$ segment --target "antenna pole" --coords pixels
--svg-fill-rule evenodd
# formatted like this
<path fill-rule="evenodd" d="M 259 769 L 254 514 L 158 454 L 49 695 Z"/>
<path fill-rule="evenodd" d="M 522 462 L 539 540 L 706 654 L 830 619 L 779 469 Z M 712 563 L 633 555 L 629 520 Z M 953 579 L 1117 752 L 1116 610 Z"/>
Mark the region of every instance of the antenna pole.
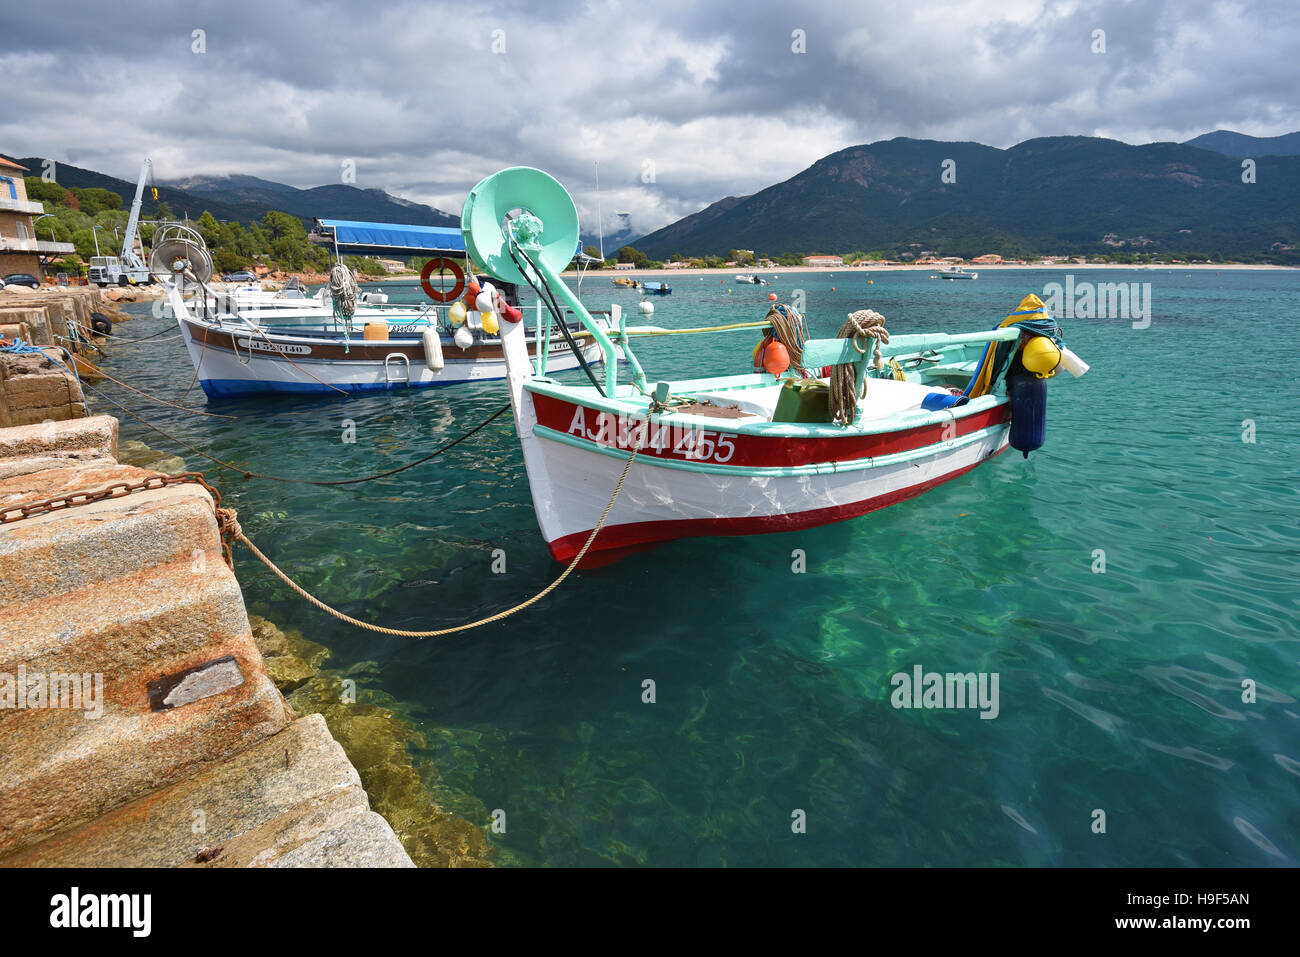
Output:
<path fill-rule="evenodd" d="M 603 224 L 601 215 L 601 211 L 599 189 L 599 181 L 598 162 L 594 162 L 595 172 L 597 211 L 598 226 L 599 248 L 603 266 L 604 255 L 603 248 Z"/>

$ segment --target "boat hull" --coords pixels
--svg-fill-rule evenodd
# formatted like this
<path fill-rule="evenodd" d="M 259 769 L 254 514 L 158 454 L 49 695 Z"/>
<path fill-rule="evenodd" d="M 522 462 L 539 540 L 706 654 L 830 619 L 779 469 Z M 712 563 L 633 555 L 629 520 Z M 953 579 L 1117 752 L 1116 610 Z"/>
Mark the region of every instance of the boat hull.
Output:
<path fill-rule="evenodd" d="M 698 442 L 728 449 L 725 453 L 709 452 L 711 461 L 691 462 L 689 454 L 696 440 L 672 438 L 667 449 L 643 448 L 632 466 L 615 505 L 581 565 L 594 568 L 670 540 L 697 536 L 736 535 L 790 531 L 851 519 L 922 494 L 973 469 L 1007 448 L 1009 408 L 1002 403 L 942 425 L 884 433 L 809 440 L 802 448 L 782 438 L 727 433 L 725 421 Z M 598 425 L 600 412 L 590 408 L 579 417 L 577 406 L 529 392 L 536 420 L 523 444 L 539 525 L 554 559 L 569 563 L 589 537 L 618 482 L 634 444 L 646 444 L 622 427 Z M 790 463 L 792 453 L 806 464 Z"/>
<path fill-rule="evenodd" d="M 297 394 L 326 394 L 355 393 L 436 386 L 506 378 L 506 366 L 499 344 L 478 343 L 462 351 L 447 338 L 442 341 L 444 367 L 435 373 L 426 365 L 423 343 L 417 338 L 382 341 L 354 339 L 346 345 L 337 340 L 270 333 L 264 335 L 245 329 L 234 330 L 185 319 L 180 322 L 192 363 L 199 372 L 199 383 L 210 397 L 231 397 L 270 393 Z M 560 371 L 579 367 L 577 358 L 562 339 L 551 340 L 547 371 Z M 589 336 L 576 337 L 589 363 L 601 362 L 602 353 Z"/>

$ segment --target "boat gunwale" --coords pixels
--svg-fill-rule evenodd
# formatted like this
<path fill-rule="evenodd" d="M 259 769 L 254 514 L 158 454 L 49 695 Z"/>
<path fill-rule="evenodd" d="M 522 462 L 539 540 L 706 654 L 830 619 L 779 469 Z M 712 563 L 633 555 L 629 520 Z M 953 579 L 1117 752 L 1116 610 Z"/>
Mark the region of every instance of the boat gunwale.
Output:
<path fill-rule="evenodd" d="M 647 398 L 635 393 L 614 398 L 599 395 L 587 387 L 574 387 L 550 381 L 533 378 L 523 384 L 525 391 L 542 394 L 550 398 L 606 413 L 635 416 L 639 420 L 648 419 L 655 424 L 683 424 L 749 436 L 784 439 L 795 438 L 829 439 L 891 433 L 958 420 L 1009 404 L 1007 396 L 991 394 L 971 399 L 964 405 L 935 410 L 911 409 L 877 419 L 861 419 L 848 426 L 836 423 L 800 423 L 765 420 L 724 419 L 669 410 L 649 413 Z M 676 384 L 682 391 L 673 391 L 675 396 L 688 397 L 694 393 L 744 390 L 773 384 L 769 377 L 758 374 L 743 374 L 734 376 L 682 381 Z M 727 423 L 725 430 L 719 428 L 719 422 Z"/>
<path fill-rule="evenodd" d="M 1009 427 L 1009 422 L 1000 422 L 951 439 L 927 443 L 916 448 L 879 456 L 870 456 L 849 460 L 834 460 L 795 466 L 757 466 L 720 464 L 703 461 L 696 462 L 655 455 L 638 456 L 638 463 L 693 472 L 749 478 L 786 478 L 845 473 L 887 467 L 958 450 L 1005 432 Z M 622 447 L 564 433 L 536 423 L 532 429 L 539 437 L 625 461 L 632 447 Z"/>

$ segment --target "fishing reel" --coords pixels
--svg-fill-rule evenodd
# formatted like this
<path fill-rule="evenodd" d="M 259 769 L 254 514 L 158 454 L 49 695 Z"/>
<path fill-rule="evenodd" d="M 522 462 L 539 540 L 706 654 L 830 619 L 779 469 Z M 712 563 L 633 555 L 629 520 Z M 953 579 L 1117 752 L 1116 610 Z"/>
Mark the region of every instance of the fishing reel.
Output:
<path fill-rule="evenodd" d="M 470 191 L 462 210 L 461 227 L 467 249 L 472 259 L 498 280 L 519 284 L 529 283 L 531 279 L 520 270 L 527 258 L 557 276 L 572 261 L 578 248 L 579 224 L 576 206 L 568 193 L 558 181 L 543 171 L 528 167 L 511 167 L 484 178 Z"/>

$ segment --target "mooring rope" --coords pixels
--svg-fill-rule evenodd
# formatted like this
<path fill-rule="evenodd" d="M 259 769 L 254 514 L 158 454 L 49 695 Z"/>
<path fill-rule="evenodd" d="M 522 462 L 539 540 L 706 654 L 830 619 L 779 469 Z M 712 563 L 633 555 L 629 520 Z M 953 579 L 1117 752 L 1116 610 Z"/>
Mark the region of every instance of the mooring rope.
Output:
<path fill-rule="evenodd" d="M 221 492 L 210 484 L 202 473 L 189 472 L 173 476 L 155 474 L 135 483 L 120 482 L 89 492 L 68 493 L 53 499 L 0 509 L 0 522 L 6 524 L 57 510 L 120 497 L 139 491 L 149 491 L 189 482 L 201 485 L 210 494 L 225 563 L 234 571 L 230 542 L 238 541 L 245 545 L 267 568 L 296 593 L 321 610 L 344 622 L 368 631 L 400 637 L 426 638 L 443 636 L 470 630 L 505 619 L 537 603 L 557 588 L 576 569 L 602 529 L 619 496 L 640 448 L 633 448 L 608 504 L 584 544 L 558 578 L 527 600 L 493 615 L 461 625 L 440 629 L 417 631 L 389 628 L 360 620 L 329 606 L 290 578 L 245 535 L 233 508 L 223 507 Z"/>
<path fill-rule="evenodd" d="M 833 420 L 845 425 L 851 425 L 856 417 L 857 402 L 866 395 L 866 381 L 864 377 L 861 392 L 858 388 L 855 364 L 845 363 L 833 366 L 830 383 L 829 408 Z M 854 339 L 854 346 L 860 354 L 866 354 L 866 349 L 855 340 L 869 338 L 875 341 L 873 362 L 878 366 L 883 362 L 879 344 L 889 342 L 889 333 L 885 327 L 886 317 L 872 310 L 865 309 L 849 314 L 845 323 L 838 332 L 838 338 Z"/>
<path fill-rule="evenodd" d="M 239 418 L 238 416 L 215 413 L 189 408 L 166 400 L 134 387 L 111 375 L 100 367 L 93 364 L 83 357 L 77 356 L 78 361 L 88 367 L 94 375 L 101 376 L 125 388 L 146 398 L 178 410 L 192 414 L 231 420 Z"/>
<path fill-rule="evenodd" d="M 300 596 L 322 611 L 344 622 L 368 631 L 399 637 L 420 638 L 439 637 L 470 630 L 505 619 L 535 604 L 556 589 L 577 567 L 603 527 L 608 516 L 619 496 L 639 449 L 633 448 L 611 497 L 600 518 L 581 548 L 561 574 L 541 591 L 525 601 L 495 614 L 466 624 L 440 629 L 415 631 L 389 628 L 360 620 L 330 606 L 309 592 L 291 578 L 253 544 L 243 532 L 233 509 L 219 509 L 218 522 L 224 541 L 227 535 L 242 543 L 274 574 Z"/>
<path fill-rule="evenodd" d="M 220 459 L 182 440 L 138 415 L 97 388 L 83 382 L 83 388 L 88 388 L 132 418 L 178 445 L 226 470 L 237 472 L 245 478 L 255 478 L 289 484 L 302 484 L 325 487 L 341 486 L 362 483 L 390 476 L 410 469 L 429 461 L 485 428 L 511 408 L 507 403 L 478 425 L 432 452 L 410 463 L 382 472 L 356 478 L 336 480 L 316 480 L 259 473 Z"/>

